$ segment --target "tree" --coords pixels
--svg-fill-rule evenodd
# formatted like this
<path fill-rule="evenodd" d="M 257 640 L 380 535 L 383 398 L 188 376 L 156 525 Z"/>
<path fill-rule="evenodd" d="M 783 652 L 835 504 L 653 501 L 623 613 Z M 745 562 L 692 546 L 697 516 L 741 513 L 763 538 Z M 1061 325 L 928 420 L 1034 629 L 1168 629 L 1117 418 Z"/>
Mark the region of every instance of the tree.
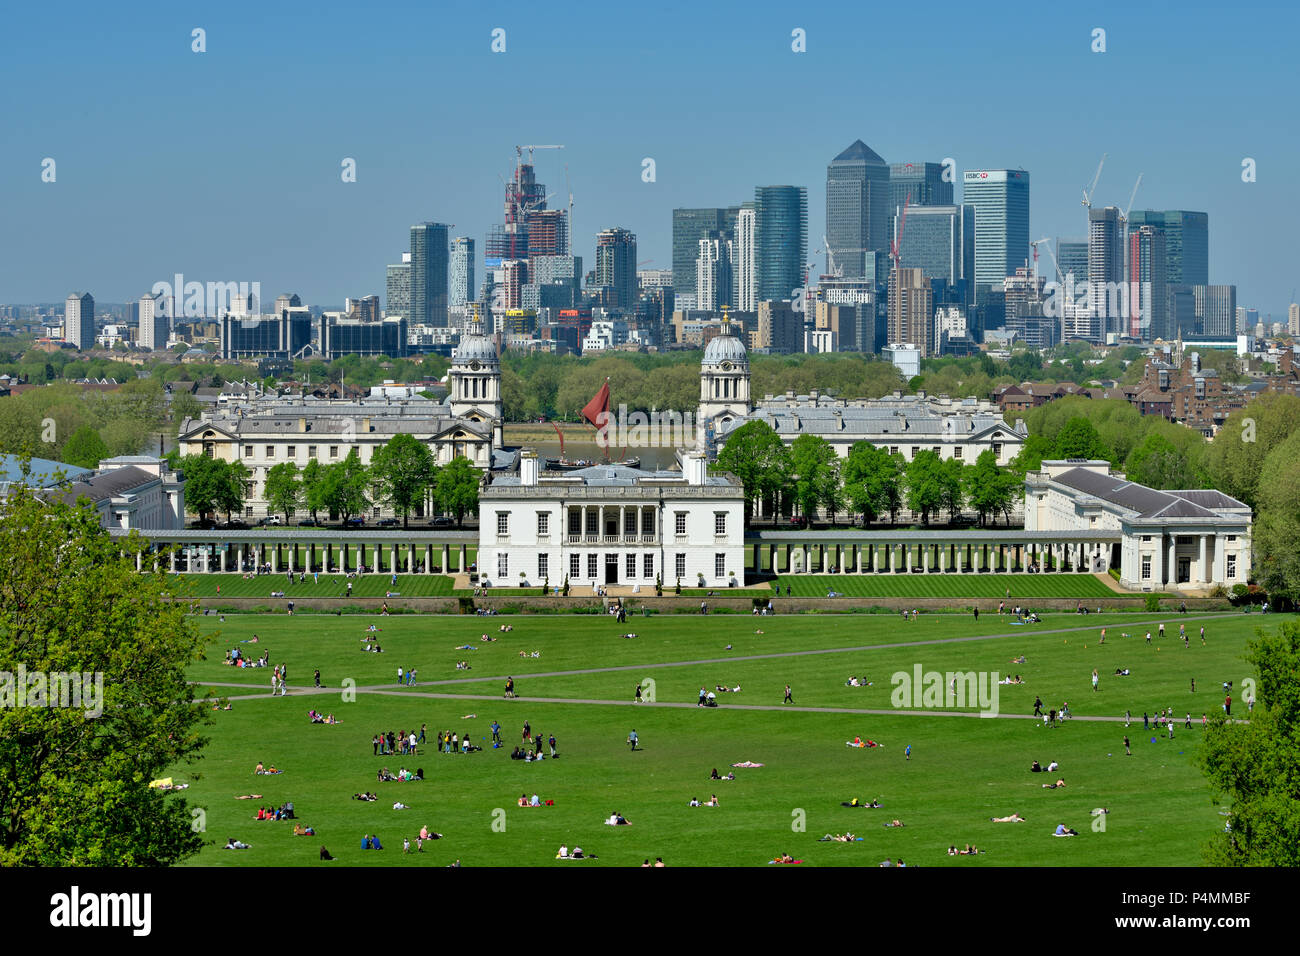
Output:
<path fill-rule="evenodd" d="M 1057 435 L 1052 453 L 1059 459 L 1104 459 L 1110 461 L 1114 456 L 1112 451 L 1103 444 L 1094 425 L 1086 418 L 1081 416 L 1070 419 Z"/>
<path fill-rule="evenodd" d="M 444 513 L 450 513 L 456 516 L 458 527 L 462 526 L 464 515 L 477 507 L 481 473 L 466 457 L 458 456 L 446 465 L 438 469 L 434 483 L 436 500 Z"/>
<path fill-rule="evenodd" d="M 1257 701 L 1247 723 L 1233 723 L 1217 712 L 1206 730 L 1199 759 L 1215 793 L 1227 799 L 1229 829 L 1214 836 L 1205 848 L 1205 859 L 1210 865 L 1292 867 L 1300 865 L 1300 745 L 1300 624 L 1284 623 L 1277 631 L 1257 630 L 1257 637 L 1248 643 L 1246 659 L 1257 675 Z"/>
<path fill-rule="evenodd" d="M 923 524 L 929 525 L 931 515 L 942 508 L 945 500 L 945 480 L 942 461 L 936 453 L 930 450 L 918 451 L 907 467 L 907 508 L 921 515 Z"/>
<path fill-rule="evenodd" d="M 793 497 L 801 512 L 810 522 L 816 517 L 818 506 L 838 499 L 839 479 L 839 461 L 833 447 L 824 439 L 816 435 L 806 434 L 798 437 L 791 445 L 790 453 L 793 481 L 792 491 Z"/>
<path fill-rule="evenodd" d="M 345 522 L 351 517 L 362 514 L 370 504 L 367 494 L 369 479 L 367 470 L 360 460 L 358 451 L 354 446 L 344 460 L 329 466 L 325 469 L 322 494 L 324 505 L 332 514 L 337 514 Z"/>
<path fill-rule="evenodd" d="M 1157 489 L 1184 489 L 1196 487 L 1198 482 L 1191 464 L 1186 457 L 1171 441 L 1159 434 L 1152 432 L 1129 455 L 1126 465 L 1126 476 L 1129 480 Z"/>
<path fill-rule="evenodd" d="M 172 397 L 170 404 L 170 410 L 173 422 L 178 425 L 188 419 L 196 419 L 200 417 L 204 410 L 203 404 L 191 394 L 183 392 Z"/>
<path fill-rule="evenodd" d="M 762 421 L 750 421 L 738 428 L 730 435 L 718 456 L 716 466 L 718 470 L 729 472 L 737 477 L 744 487 L 746 499 L 746 521 L 750 518 L 753 503 L 768 498 L 774 499 L 784 489 L 790 473 L 790 452 L 770 425 Z"/>
<path fill-rule="evenodd" d="M 887 450 L 861 440 L 852 446 L 842 468 L 845 497 L 850 507 L 863 516 L 864 524 L 871 524 L 885 514 L 891 515 L 897 511 L 901 497 L 903 466 L 901 456 L 888 454 Z"/>
<path fill-rule="evenodd" d="M 1254 531 L 1256 558 L 1254 573 L 1273 599 L 1282 598 L 1294 605 L 1300 598 L 1300 550 L 1296 546 L 1300 539 L 1300 431 L 1272 449 L 1259 472 L 1258 513 Z"/>
<path fill-rule="evenodd" d="M 229 522 L 233 512 L 242 510 L 249 493 L 252 477 L 251 472 L 241 461 L 223 463 L 225 466 L 219 501 L 220 508 L 224 511 Z"/>
<path fill-rule="evenodd" d="M 65 444 L 61 453 L 61 459 L 67 463 L 81 468 L 96 469 L 100 461 L 111 456 L 108 447 L 95 429 L 88 425 L 83 425 L 74 432 Z"/>
<path fill-rule="evenodd" d="M 389 503 L 402 518 L 403 528 L 407 527 L 409 514 L 424 497 L 435 476 L 436 468 L 433 456 L 427 446 L 409 434 L 399 434 L 375 452 L 372 458 L 370 471 L 380 499 Z"/>
<path fill-rule="evenodd" d="M 1300 397 L 1281 394 L 1263 395 L 1244 408 L 1231 413 L 1214 440 L 1207 446 L 1203 464 L 1215 488 L 1253 507 L 1257 506 L 1261 470 L 1266 457 L 1300 427 Z"/>
<path fill-rule="evenodd" d="M 185 504 L 187 510 L 199 516 L 200 520 L 206 522 L 211 514 L 221 510 L 225 484 L 228 474 L 228 467 L 224 461 L 202 455 L 191 455 L 180 459 L 178 464 L 185 478 Z"/>
<path fill-rule="evenodd" d="M 314 520 L 318 520 L 318 511 L 328 507 L 324 494 L 325 487 L 324 478 L 325 469 L 316 458 L 309 460 L 301 473 L 300 484 L 303 503 L 309 510 Z"/>
<path fill-rule="evenodd" d="M 941 507 L 948 512 L 950 522 L 960 514 L 965 502 L 965 495 L 963 481 L 963 464 L 959 459 L 952 458 L 941 460 L 940 481 L 942 491 L 941 498 Z"/>
<path fill-rule="evenodd" d="M 996 457 L 991 449 L 986 449 L 977 458 L 974 464 L 966 467 L 963 473 L 963 482 L 968 503 L 978 514 L 980 527 L 984 526 L 989 515 L 1009 511 L 1021 479 L 1009 471 L 997 465 Z"/>
<path fill-rule="evenodd" d="M 137 536 L 110 538 L 94 508 L 43 500 L 19 483 L 0 504 L 0 724 L 0 866 L 168 866 L 196 853 L 203 843 L 184 797 L 148 786 L 170 768 L 188 765 L 206 742 L 197 732 L 206 715 L 185 670 L 200 657 L 205 643 L 187 604 L 170 598 L 166 573 L 138 573 L 134 567 L 138 553 L 150 564 L 147 543 Z M 25 688 L 11 677 L 26 672 Z M 75 683 L 81 699 L 69 692 Z M 17 706 L 22 691 L 27 706 Z"/>
<path fill-rule="evenodd" d="M 289 512 L 295 510 L 302 496 L 302 490 L 297 465 L 289 460 L 277 464 L 268 471 L 264 493 L 270 511 L 284 514 L 286 524 L 289 520 Z"/>
<path fill-rule="evenodd" d="M 1034 381 L 1042 375 L 1042 363 L 1040 354 L 1035 351 L 1025 351 L 1013 355 L 1007 363 L 1010 374 L 1016 377 L 1017 382 Z"/>

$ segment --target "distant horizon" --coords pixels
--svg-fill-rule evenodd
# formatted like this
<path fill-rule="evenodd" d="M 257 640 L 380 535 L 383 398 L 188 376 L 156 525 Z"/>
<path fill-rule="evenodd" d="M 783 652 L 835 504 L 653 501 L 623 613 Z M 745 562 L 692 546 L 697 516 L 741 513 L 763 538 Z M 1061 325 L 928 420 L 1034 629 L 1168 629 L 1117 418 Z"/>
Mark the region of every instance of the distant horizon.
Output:
<path fill-rule="evenodd" d="M 344 297 L 385 296 L 385 266 L 402 260 L 412 223 L 438 220 L 476 241 L 476 278 L 483 278 L 483 236 L 502 216 L 503 184 L 522 140 L 566 145 L 535 153 L 536 174 L 560 209 L 574 196 L 573 250 L 592 269 L 596 232 L 618 225 L 636 233 L 641 269 L 670 269 L 672 209 L 740 205 L 766 182 L 807 188 L 809 258 L 824 268 L 826 165 L 858 138 L 889 163 L 954 161 L 958 170 L 1017 167 L 1031 172 L 1031 239 L 1086 237 L 1081 194 L 1108 153 L 1093 205 L 1125 207 L 1139 173 L 1144 177 L 1132 208 L 1204 210 L 1210 217 L 1210 283 L 1236 285 L 1238 304 L 1282 322 L 1300 284 L 1291 250 L 1300 216 L 1300 186 L 1292 175 L 1300 131 L 1280 118 L 1278 92 L 1296 87 L 1287 65 L 1294 12 L 1246 2 L 1225 18 L 1220 7 L 1196 1 L 1169 13 L 1102 1 L 1082 13 L 1047 7 L 1017 21 L 940 3 L 923 43 L 872 43 L 871 36 L 909 35 L 915 13 L 845 4 L 805 11 L 772 2 L 710 8 L 669 1 L 650 29 L 642 11 L 572 2 L 540 23 L 532 6 L 508 2 L 491 11 L 394 6 L 373 17 L 328 2 L 311 17 L 239 1 L 197 12 L 148 1 L 126 10 L 15 8 L 0 46 L 0 77 L 24 94 L 10 101 L 10 149 L 0 156 L 0 187 L 7 213 L 0 237 L 0 303 L 58 306 L 75 289 L 108 304 L 127 304 L 178 272 L 200 281 L 255 281 L 326 310 L 342 309 Z M 826 97 L 862 89 L 859 112 Z M 335 54 L 363 68 L 325 75 Z M 506 52 L 492 53 L 492 29 L 506 29 Z M 192 52 L 193 29 L 204 29 L 205 52 Z M 55 182 L 40 179 L 46 158 L 56 161 Z M 356 182 L 342 182 L 342 163 L 356 162 Z M 1097 28 L 1106 30 L 1106 52 L 1092 52 Z M 795 29 L 806 31 L 806 52 L 793 51 Z M 1255 162 L 1256 182 L 1241 180 L 1245 160 Z M 869 104 L 897 104 L 883 122 Z M 653 159 L 654 180 L 644 181 L 645 159 Z"/>

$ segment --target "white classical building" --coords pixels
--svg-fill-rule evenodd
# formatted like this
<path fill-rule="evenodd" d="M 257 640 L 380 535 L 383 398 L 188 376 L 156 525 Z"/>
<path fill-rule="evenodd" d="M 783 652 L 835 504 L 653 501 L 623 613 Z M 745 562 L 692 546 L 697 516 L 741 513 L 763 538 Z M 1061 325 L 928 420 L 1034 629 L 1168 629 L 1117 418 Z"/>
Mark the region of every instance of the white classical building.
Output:
<path fill-rule="evenodd" d="M 502 446 L 503 412 L 500 365 L 494 342 L 483 334 L 466 334 L 454 352 L 448 376 L 448 396 L 441 402 L 415 396 L 395 400 L 387 395 L 354 401 L 322 400 L 306 397 L 232 396 L 229 402 L 181 424 L 178 437 L 181 455 L 200 455 L 244 463 L 252 477 L 244 518 L 268 515 L 264 484 L 272 466 L 292 461 L 300 470 L 312 459 L 326 466 L 344 461 L 355 448 L 362 464 L 369 466 L 376 451 L 400 434 L 409 434 L 427 446 L 440 466 L 462 456 L 481 469 L 489 469 Z M 416 518 L 432 513 L 431 501 L 417 503 Z M 372 517 L 392 513 L 376 504 Z"/>
<path fill-rule="evenodd" d="M 1106 460 L 1042 461 L 1042 471 L 1027 476 L 1025 491 L 1025 531 L 1108 531 L 1117 535 L 1108 564 L 1119 569 L 1121 585 L 1134 590 L 1202 590 L 1220 583 L 1227 587 L 1246 582 L 1251 566 L 1251 510 L 1247 505 L 1216 490 L 1159 491 L 1127 480 L 1123 475 L 1113 474 Z"/>
<path fill-rule="evenodd" d="M 123 456 L 101 460 L 96 469 L 92 470 L 41 459 L 31 459 L 27 473 L 23 474 L 20 460 L 14 456 L 0 455 L 0 497 L 7 493 L 7 485 L 20 482 L 49 497 L 57 497 L 72 505 L 85 498 L 94 505 L 103 527 L 111 531 L 150 530 L 174 530 L 184 528 L 184 475 L 170 470 L 167 461 L 149 456 Z"/>
<path fill-rule="evenodd" d="M 564 472 L 542 471 L 535 453 L 524 450 L 516 473 L 491 473 L 480 493 L 479 571 L 481 582 L 495 587 L 561 585 L 567 580 L 571 586 L 629 585 L 642 592 L 654 589 L 657 579 L 665 589 L 676 586 L 719 588 L 743 586 L 745 576 L 744 493 L 740 482 L 730 474 L 710 474 L 703 454 L 678 452 L 681 470 L 648 471 L 619 465 L 600 465 Z"/>

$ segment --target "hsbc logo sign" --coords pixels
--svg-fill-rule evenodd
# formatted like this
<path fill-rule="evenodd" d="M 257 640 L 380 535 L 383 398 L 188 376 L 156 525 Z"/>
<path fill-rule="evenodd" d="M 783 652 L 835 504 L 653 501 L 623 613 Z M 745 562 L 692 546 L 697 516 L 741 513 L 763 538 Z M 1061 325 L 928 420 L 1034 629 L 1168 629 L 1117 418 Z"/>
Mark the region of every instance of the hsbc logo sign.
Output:
<path fill-rule="evenodd" d="M 964 173 L 964 179 L 968 181 L 975 180 L 987 179 L 989 174 L 986 172 L 971 172 L 969 171 Z"/>

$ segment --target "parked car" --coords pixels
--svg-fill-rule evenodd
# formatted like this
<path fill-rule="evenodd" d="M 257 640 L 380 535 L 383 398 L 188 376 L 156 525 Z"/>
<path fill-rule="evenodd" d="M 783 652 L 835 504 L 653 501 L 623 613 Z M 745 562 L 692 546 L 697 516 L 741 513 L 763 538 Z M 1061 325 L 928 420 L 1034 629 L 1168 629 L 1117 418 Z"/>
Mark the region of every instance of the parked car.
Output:
<path fill-rule="evenodd" d="M 448 516 L 440 516 L 435 518 L 434 518 L 431 524 L 433 528 L 448 527 L 453 527 L 455 523 L 454 519 Z"/>
<path fill-rule="evenodd" d="M 344 523 L 344 527 L 364 527 L 365 523 L 365 518 L 362 516 L 348 518 Z"/>
<path fill-rule="evenodd" d="M 377 521 L 376 524 L 379 527 L 397 527 L 400 523 L 399 519 L 395 518 L 384 518 Z"/>
<path fill-rule="evenodd" d="M 313 518 L 308 517 L 303 519 L 299 523 L 299 527 L 320 527 L 320 522 Z"/>

